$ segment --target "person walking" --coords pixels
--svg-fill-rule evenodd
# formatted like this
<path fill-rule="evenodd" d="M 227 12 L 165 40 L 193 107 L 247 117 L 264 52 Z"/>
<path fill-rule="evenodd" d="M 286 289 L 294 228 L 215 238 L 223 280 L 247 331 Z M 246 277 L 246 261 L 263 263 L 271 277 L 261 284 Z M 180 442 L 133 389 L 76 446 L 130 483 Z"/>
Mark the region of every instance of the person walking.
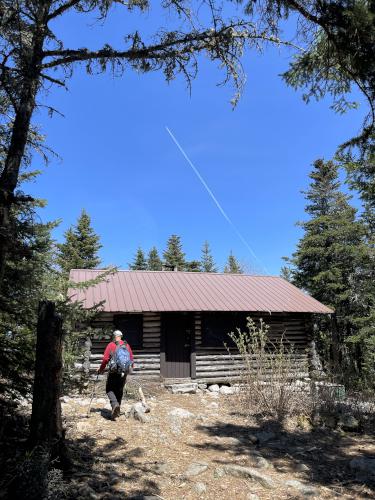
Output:
<path fill-rule="evenodd" d="M 113 341 L 108 344 L 105 349 L 101 365 L 98 369 L 98 375 L 104 372 L 107 365 L 109 364 L 109 371 L 106 384 L 106 392 L 112 408 L 111 418 L 114 420 L 120 415 L 120 410 L 124 387 L 126 381 L 127 375 L 134 365 L 134 359 L 131 347 L 126 341 L 122 340 L 123 333 L 119 330 L 115 330 L 113 333 Z"/>

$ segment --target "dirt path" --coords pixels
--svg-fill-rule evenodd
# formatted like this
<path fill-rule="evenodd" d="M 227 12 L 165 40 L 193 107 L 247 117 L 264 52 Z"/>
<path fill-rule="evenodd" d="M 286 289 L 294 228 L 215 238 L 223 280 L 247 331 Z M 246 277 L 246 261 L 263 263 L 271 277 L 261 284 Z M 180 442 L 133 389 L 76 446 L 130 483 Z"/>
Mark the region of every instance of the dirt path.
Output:
<path fill-rule="evenodd" d="M 109 420 L 109 408 L 104 393 L 94 400 L 89 418 L 86 418 L 89 399 L 68 399 L 62 406 L 67 428 L 67 438 L 71 445 L 78 468 L 71 480 L 77 492 L 77 498 L 104 499 L 144 498 L 183 499 L 215 499 L 225 497 L 240 499 L 357 498 L 375 498 L 375 489 L 357 480 L 349 465 L 351 459 L 362 455 L 375 456 L 375 440 L 367 436 L 321 431 L 293 430 L 289 432 L 280 431 L 275 424 L 265 428 L 252 425 L 236 412 L 236 397 L 205 393 L 190 395 L 173 395 L 156 385 L 147 386 L 146 397 L 151 409 L 145 424 L 123 414 L 115 423 Z M 262 477 L 251 480 L 248 473 L 249 469 Z M 131 401 L 123 405 L 123 411 L 129 409 Z"/>

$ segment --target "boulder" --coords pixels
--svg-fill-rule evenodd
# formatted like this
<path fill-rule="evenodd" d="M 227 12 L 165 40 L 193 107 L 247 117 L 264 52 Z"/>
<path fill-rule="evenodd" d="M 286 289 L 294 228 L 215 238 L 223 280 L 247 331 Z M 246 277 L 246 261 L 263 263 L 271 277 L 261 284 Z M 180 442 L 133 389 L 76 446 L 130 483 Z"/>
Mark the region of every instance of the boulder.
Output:
<path fill-rule="evenodd" d="M 167 387 L 172 393 L 173 394 L 194 394 L 196 393 L 198 388 L 198 384 L 196 383 L 183 383 L 179 384 L 173 384 Z"/>
<path fill-rule="evenodd" d="M 224 471 L 228 474 L 237 477 L 241 477 L 247 479 L 252 479 L 260 484 L 264 487 L 269 489 L 273 489 L 277 487 L 276 482 L 270 477 L 264 474 L 253 468 L 240 466 L 238 465 L 228 464 L 223 467 Z"/>
<path fill-rule="evenodd" d="M 203 383 L 199 384 L 198 383 L 198 388 L 203 391 L 203 390 L 207 389 L 207 384 Z"/>
<path fill-rule="evenodd" d="M 359 478 L 366 481 L 366 480 L 375 481 L 375 458 L 363 457 L 358 457 L 351 460 L 349 465 L 352 470 L 356 472 Z"/>
<path fill-rule="evenodd" d="M 289 480 L 285 482 L 286 487 L 291 487 L 297 490 L 305 496 L 317 496 L 318 494 L 318 490 L 312 486 L 310 485 L 305 484 L 297 480 Z"/>
<path fill-rule="evenodd" d="M 191 477 L 196 476 L 204 472 L 208 469 L 208 464 L 204 462 L 192 462 L 188 467 L 184 474 L 185 477 Z"/>
<path fill-rule="evenodd" d="M 215 393 L 219 393 L 220 389 L 219 385 L 215 384 L 213 384 L 208 387 L 208 389 L 209 391 Z"/>
<path fill-rule="evenodd" d="M 206 492 L 206 488 L 207 489 L 205 484 L 201 482 L 196 482 L 193 487 L 193 491 L 199 496 Z"/>

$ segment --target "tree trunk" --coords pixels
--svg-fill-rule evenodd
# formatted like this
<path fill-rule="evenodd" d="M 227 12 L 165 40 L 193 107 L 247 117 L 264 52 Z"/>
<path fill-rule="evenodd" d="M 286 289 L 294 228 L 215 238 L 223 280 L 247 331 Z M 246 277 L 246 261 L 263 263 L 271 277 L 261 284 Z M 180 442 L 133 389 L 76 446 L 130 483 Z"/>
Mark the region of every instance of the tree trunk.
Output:
<path fill-rule="evenodd" d="M 62 371 L 62 319 L 55 311 L 55 303 L 48 301 L 42 301 L 39 306 L 37 332 L 35 371 L 32 411 L 29 443 L 31 447 L 41 446 L 50 451 L 51 458 L 59 458 L 63 467 L 65 467 L 67 458 L 64 441 L 60 398 Z"/>
<path fill-rule="evenodd" d="M 16 105 L 15 116 L 10 143 L 0 180 L 0 289 L 3 280 L 10 235 L 9 230 L 10 211 L 14 201 L 14 192 L 18 183 L 19 173 L 27 142 L 31 119 L 36 104 L 35 100 L 39 85 L 43 55 L 43 47 L 46 34 L 46 26 L 51 0 L 39 1 L 34 28 L 33 39 L 30 48 L 25 47 L 21 64 L 23 80 L 21 87 L 18 101 Z"/>

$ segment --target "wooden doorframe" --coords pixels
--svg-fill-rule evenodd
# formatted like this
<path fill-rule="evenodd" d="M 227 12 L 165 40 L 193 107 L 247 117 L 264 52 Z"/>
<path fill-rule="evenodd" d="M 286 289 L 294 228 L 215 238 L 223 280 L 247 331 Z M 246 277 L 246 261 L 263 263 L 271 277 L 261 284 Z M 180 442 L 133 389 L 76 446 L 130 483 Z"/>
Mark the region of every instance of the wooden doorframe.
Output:
<path fill-rule="evenodd" d="M 160 348 L 160 374 L 161 378 L 165 378 L 166 368 L 166 346 L 165 323 L 164 317 L 169 314 L 185 314 L 190 315 L 191 319 L 190 351 L 190 378 L 196 378 L 196 361 L 195 338 L 195 312 L 187 312 L 171 311 L 169 312 L 162 312 L 160 316 L 161 316 Z"/>

